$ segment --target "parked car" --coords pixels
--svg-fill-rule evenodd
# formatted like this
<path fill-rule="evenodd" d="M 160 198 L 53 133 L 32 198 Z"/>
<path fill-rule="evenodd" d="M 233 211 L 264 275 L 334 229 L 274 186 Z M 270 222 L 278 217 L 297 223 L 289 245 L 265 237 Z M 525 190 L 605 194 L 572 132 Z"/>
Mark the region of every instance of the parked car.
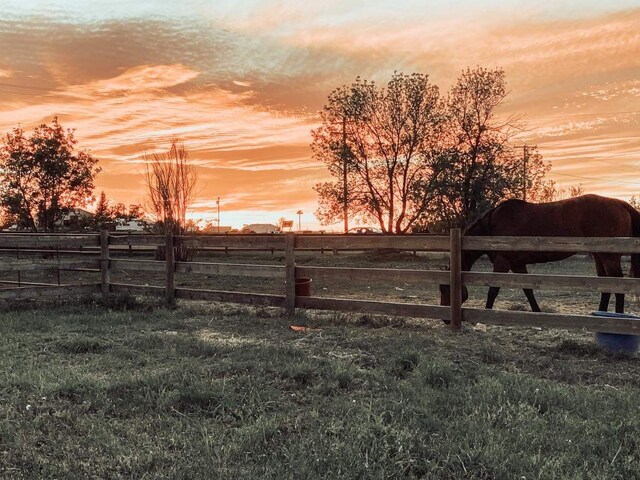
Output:
<path fill-rule="evenodd" d="M 380 234 L 384 233 L 380 229 L 371 227 L 354 227 L 356 228 L 352 228 L 347 231 L 348 234 Z"/>

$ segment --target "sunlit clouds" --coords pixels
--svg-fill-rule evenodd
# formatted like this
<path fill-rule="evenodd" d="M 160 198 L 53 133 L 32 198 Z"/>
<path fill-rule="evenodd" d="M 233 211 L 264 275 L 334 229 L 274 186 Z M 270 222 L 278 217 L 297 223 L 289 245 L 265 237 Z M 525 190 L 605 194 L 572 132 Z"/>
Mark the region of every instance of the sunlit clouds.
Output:
<path fill-rule="evenodd" d="M 613 5 L 592 1 L 525 1 L 487 0 L 482 2 L 358 1 L 296 2 L 292 1 L 138 2 L 48 2 L 2 1 L 6 13 L 0 21 L 0 131 L 5 132 L 19 124 L 26 130 L 57 115 L 64 126 L 75 128 L 80 143 L 99 157 L 103 170 L 96 183 L 113 202 L 135 203 L 143 201 L 142 154 L 166 149 L 174 136 L 183 140 L 199 170 L 200 185 L 192 217 L 216 217 L 218 195 L 223 209 L 221 224 L 275 223 L 280 216 L 292 218 L 300 208 L 309 227 L 318 225 L 311 219 L 317 198 L 311 186 L 327 177 L 324 168 L 310 159 L 310 130 L 317 125 L 317 113 L 331 90 L 354 80 L 358 76 L 384 82 L 394 71 L 425 72 L 445 93 L 465 66 L 504 67 L 511 92 L 501 114 L 520 114 L 526 126 L 517 141 L 537 145 L 544 157 L 553 161 L 552 177 L 561 185 L 582 183 L 587 191 L 624 197 L 639 194 L 640 106 L 640 2 L 622 1 Z"/>

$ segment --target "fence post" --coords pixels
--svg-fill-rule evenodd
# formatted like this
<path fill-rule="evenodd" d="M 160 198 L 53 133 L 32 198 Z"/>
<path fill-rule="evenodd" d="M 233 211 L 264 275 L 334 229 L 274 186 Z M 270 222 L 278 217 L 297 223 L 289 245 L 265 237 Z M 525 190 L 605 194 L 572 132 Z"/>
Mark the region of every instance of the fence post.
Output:
<path fill-rule="evenodd" d="M 101 279 L 101 292 L 103 297 L 106 297 L 110 291 L 110 270 L 109 247 L 109 236 L 107 228 L 102 228 L 100 232 L 101 262 L 100 261 Z"/>
<path fill-rule="evenodd" d="M 450 230 L 450 318 L 452 330 L 460 330 L 462 318 L 462 285 L 461 262 L 462 249 L 461 248 L 461 231 L 458 227 Z"/>
<path fill-rule="evenodd" d="M 286 262 L 285 266 L 286 274 L 285 297 L 285 307 L 287 315 L 293 315 L 295 312 L 295 235 L 292 231 L 285 234 L 285 256 Z"/>
<path fill-rule="evenodd" d="M 165 236 L 165 248 L 166 270 L 166 300 L 169 305 L 173 305 L 175 302 L 175 259 L 174 238 L 172 230 L 168 230 Z"/>

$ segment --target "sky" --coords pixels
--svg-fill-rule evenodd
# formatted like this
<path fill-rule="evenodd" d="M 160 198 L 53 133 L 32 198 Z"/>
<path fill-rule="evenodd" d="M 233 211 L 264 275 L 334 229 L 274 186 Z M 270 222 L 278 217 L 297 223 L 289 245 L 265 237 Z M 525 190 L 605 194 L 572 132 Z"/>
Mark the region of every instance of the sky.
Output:
<path fill-rule="evenodd" d="M 27 131 L 57 115 L 63 126 L 75 129 L 80 146 L 89 149 L 100 161 L 102 171 L 96 179 L 96 194 L 103 190 L 111 202 L 144 203 L 143 155 L 168 149 L 172 136 L 182 138 L 198 170 L 199 187 L 190 217 L 216 219 L 216 199 L 220 196 L 221 224 L 237 227 L 250 223 L 276 223 L 280 217 L 297 220 L 300 209 L 303 229 L 320 228 L 313 214 L 318 205 L 313 185 L 329 178 L 325 167 L 310 157 L 310 131 L 318 125 L 318 113 L 332 89 L 350 83 L 358 76 L 383 83 L 394 71 L 427 73 L 444 93 L 466 67 L 504 68 L 510 93 L 499 114 L 521 116 L 525 126 L 517 141 L 537 146 L 544 158 L 553 164 L 549 176 L 561 187 L 583 183 L 585 191 L 627 199 L 640 193 L 640 0 L 599 1 L 591 0 L 375 0 L 294 1 L 290 0 L 129 1 L 109 0 L 0 0 L 0 132 L 4 134 L 19 125 Z"/>

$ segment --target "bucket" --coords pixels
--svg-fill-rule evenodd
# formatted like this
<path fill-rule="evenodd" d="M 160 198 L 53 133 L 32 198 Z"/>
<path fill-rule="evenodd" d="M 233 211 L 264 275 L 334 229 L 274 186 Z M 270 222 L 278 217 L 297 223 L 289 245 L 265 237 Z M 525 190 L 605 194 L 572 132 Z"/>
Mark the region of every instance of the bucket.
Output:
<path fill-rule="evenodd" d="M 633 354 L 639 350 L 640 346 L 640 335 L 596 332 L 595 336 L 596 342 L 599 346 L 611 353 L 616 353 Z M 632 315 L 603 312 L 593 312 L 592 315 L 614 318 L 621 318 L 632 319 L 640 321 L 640 317 Z"/>
<path fill-rule="evenodd" d="M 295 278 L 295 296 L 311 296 L 311 288 L 312 278 Z"/>

